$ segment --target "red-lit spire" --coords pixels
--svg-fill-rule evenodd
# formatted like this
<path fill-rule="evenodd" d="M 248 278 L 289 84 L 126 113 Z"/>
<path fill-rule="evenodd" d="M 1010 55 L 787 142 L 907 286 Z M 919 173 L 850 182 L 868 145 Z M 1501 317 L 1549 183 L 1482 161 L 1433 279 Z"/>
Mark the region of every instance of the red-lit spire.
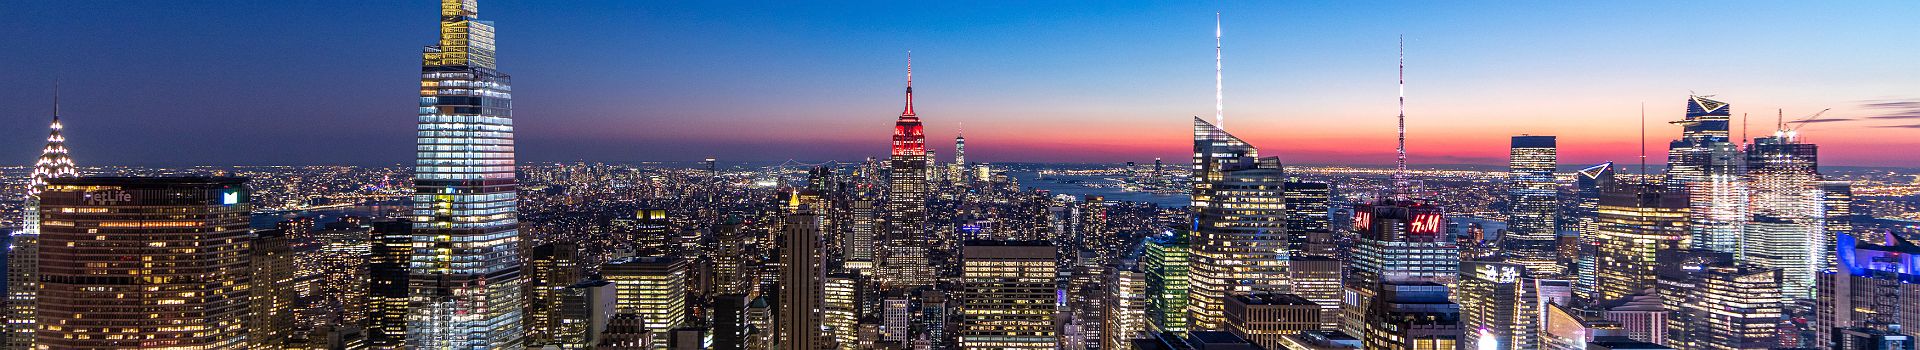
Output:
<path fill-rule="evenodd" d="M 911 66 L 911 52 L 909 49 L 907 59 L 907 80 L 905 96 L 906 100 L 904 109 L 901 115 L 904 117 L 911 116 L 916 116 L 913 106 L 912 75 Z"/>

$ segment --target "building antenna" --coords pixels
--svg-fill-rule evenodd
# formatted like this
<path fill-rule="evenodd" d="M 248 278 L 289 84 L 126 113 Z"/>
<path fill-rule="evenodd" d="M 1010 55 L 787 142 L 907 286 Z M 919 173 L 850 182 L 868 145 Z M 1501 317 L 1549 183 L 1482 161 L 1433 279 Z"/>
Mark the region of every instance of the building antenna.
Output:
<path fill-rule="evenodd" d="M 54 111 L 53 115 L 56 120 L 60 114 L 60 103 L 59 99 L 60 91 L 59 81 L 57 78 L 54 82 L 53 97 L 53 107 Z"/>
<path fill-rule="evenodd" d="M 1750 119 L 1747 113 L 1743 112 L 1742 117 L 1742 123 L 1741 144 L 1746 144 L 1749 140 L 1748 130 L 1748 126 Z"/>
<path fill-rule="evenodd" d="M 1640 120 L 1639 124 L 1640 128 L 1639 151 L 1640 169 L 1639 171 L 1643 181 L 1644 183 L 1648 175 L 1647 168 L 1646 143 L 1645 145 L 1646 133 L 1646 122 L 1645 105 L 1642 101 L 1640 108 Z"/>
<path fill-rule="evenodd" d="M 1222 34 L 1220 13 L 1216 12 L 1216 119 L 1215 126 L 1224 130 L 1224 110 L 1222 62 L 1222 51 L 1221 38 Z"/>
<path fill-rule="evenodd" d="M 1398 129 L 1397 158 L 1394 176 L 1396 197 L 1405 197 L 1408 185 L 1406 177 L 1406 149 L 1405 144 L 1406 140 L 1405 109 L 1404 48 L 1404 34 L 1399 37 L 1398 73 L 1399 94 L 1398 101 Z"/>

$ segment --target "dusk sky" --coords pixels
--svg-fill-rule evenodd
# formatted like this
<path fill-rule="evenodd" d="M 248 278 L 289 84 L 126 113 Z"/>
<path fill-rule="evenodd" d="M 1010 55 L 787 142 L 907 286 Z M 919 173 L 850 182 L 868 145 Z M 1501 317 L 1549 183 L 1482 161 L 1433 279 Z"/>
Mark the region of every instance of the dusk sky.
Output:
<path fill-rule="evenodd" d="M 562 1 L 486 0 L 479 15 L 498 26 L 499 68 L 512 75 L 519 156 L 522 161 L 754 160 L 853 160 L 886 155 L 892 122 L 900 112 L 907 50 L 913 51 L 916 108 L 942 161 L 951 160 L 953 135 L 964 122 L 971 161 L 1151 162 L 1155 156 L 1183 164 L 1190 153 L 1190 117 L 1213 115 L 1214 15 L 1224 16 L 1226 129 L 1290 163 L 1390 164 L 1394 147 L 1396 35 L 1406 35 L 1409 162 L 1419 164 L 1504 164 L 1509 135 L 1558 135 L 1562 164 L 1635 161 L 1641 104 L 1646 104 L 1648 158 L 1660 163 L 1690 90 L 1733 104 L 1735 136 L 1746 113 L 1753 137 L 1771 131 L 1779 108 L 1791 120 L 1828 108 L 1831 121 L 1804 124 L 1804 140 L 1820 144 L 1823 165 L 1920 166 L 1920 1 L 1346 2 L 1327 3 L 1194 1 L 848 2 Z M 436 1 L 0 1 L 0 164 L 30 165 L 45 137 L 54 80 L 59 79 L 69 147 L 81 165 L 215 165 L 394 164 L 411 162 L 421 47 L 437 41 Z"/>

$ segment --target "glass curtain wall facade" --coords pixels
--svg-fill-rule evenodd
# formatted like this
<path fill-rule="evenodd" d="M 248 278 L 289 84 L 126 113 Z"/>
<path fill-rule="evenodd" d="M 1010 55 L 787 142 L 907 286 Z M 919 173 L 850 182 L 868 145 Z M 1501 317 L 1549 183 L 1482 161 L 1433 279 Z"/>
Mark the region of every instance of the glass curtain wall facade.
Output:
<path fill-rule="evenodd" d="M 440 43 L 424 48 L 417 135 L 413 221 L 414 251 L 410 259 L 408 347 L 443 349 L 522 348 L 522 260 L 519 253 L 510 77 L 495 69 L 494 25 L 477 19 L 477 0 L 442 0 Z"/>
<path fill-rule="evenodd" d="M 1684 128 L 1682 138 L 1670 142 L 1665 187 L 1676 192 L 1684 190 L 1689 198 L 1690 233 L 1689 248 L 1736 253 L 1747 220 L 1746 205 L 1746 184 L 1743 178 L 1740 151 L 1729 135 L 1730 104 L 1709 99 L 1705 96 L 1690 96 L 1687 101 L 1687 110 L 1683 120 L 1671 122 Z"/>
<path fill-rule="evenodd" d="M 1277 157 L 1260 158 L 1256 148 L 1200 118 L 1194 118 L 1194 171 L 1198 177 L 1194 182 L 1193 196 L 1196 218 L 1191 243 L 1192 252 L 1191 289 L 1189 295 L 1190 327 L 1195 330 L 1222 330 L 1225 322 L 1224 309 L 1227 295 L 1260 291 L 1285 291 L 1287 284 L 1288 237 L 1286 233 L 1285 178 Z"/>
<path fill-rule="evenodd" d="M 1554 175 L 1557 163 L 1557 139 L 1553 136 L 1514 136 L 1511 141 L 1508 180 L 1508 232 L 1501 239 L 1503 252 L 1514 262 L 1526 265 L 1529 272 L 1545 276 L 1558 276 L 1567 269 L 1559 263 L 1557 225 L 1559 204 L 1558 199 L 1559 190 Z"/>

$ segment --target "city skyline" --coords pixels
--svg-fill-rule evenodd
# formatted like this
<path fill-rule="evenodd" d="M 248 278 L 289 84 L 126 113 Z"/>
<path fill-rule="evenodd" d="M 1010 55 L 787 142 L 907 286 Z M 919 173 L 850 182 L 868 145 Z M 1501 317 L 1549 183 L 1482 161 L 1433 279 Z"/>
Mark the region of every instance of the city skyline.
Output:
<path fill-rule="evenodd" d="M 880 129 L 900 81 L 898 59 L 908 50 L 920 51 L 930 149 L 950 151 L 960 123 L 972 123 L 974 158 L 982 161 L 1113 162 L 1179 158 L 1185 135 L 1164 131 L 1208 113 L 1208 17 L 1222 12 L 1225 104 L 1232 131 L 1295 164 L 1391 164 L 1394 36 L 1407 34 L 1409 153 L 1426 164 L 1499 164 L 1507 135 L 1560 135 L 1563 163 L 1631 162 L 1636 154 L 1638 106 L 1648 105 L 1648 150 L 1657 154 L 1683 112 L 1676 97 L 1690 90 L 1744 107 L 1750 138 L 1770 132 L 1776 108 L 1791 120 L 1829 107 L 1828 120 L 1801 128 L 1806 139 L 1824 144 L 1823 160 L 1834 165 L 1897 166 L 1915 164 L 1920 155 L 1876 153 L 1914 141 L 1897 141 L 1920 117 L 1902 86 L 1920 78 L 1915 49 L 1882 44 L 1909 25 L 1896 17 L 1915 4 L 1894 2 L 1721 8 L 1720 4 L 1536 5 L 1519 9 L 1473 4 L 1345 5 L 1177 4 L 926 6 L 847 4 L 834 6 L 615 4 L 572 6 L 507 2 L 486 4 L 498 20 L 530 25 L 503 30 L 502 62 L 522 69 L 521 115 L 537 122 L 521 129 L 522 161 L 690 161 L 713 155 L 723 160 L 854 160 L 883 154 L 886 147 L 863 137 Z M 404 111 L 394 107 L 409 91 L 393 53 L 416 49 L 419 42 L 386 33 L 423 31 L 430 22 L 401 15 L 430 9 L 431 3 L 370 4 L 345 10 L 314 4 L 188 4 L 168 7 L 81 4 L 11 4 L 0 36 L 21 41 L 0 63 L 21 68 L 0 74 L 17 83 L 0 88 L 0 121 L 27 143 L 49 114 L 52 81 L 65 83 L 67 120 L 76 152 L 103 155 L 91 165 L 388 164 L 405 162 Z M 1718 21 L 1769 24 L 1749 30 L 1645 14 L 1652 11 L 1714 12 Z M 159 156 L 165 149 L 203 149 L 190 155 Z M 1588 13 L 1574 17 L 1518 15 L 1566 11 Z M 139 50 L 138 55 L 98 55 L 108 49 Z M 1091 133 L 1044 133 L 1092 125 Z"/>

